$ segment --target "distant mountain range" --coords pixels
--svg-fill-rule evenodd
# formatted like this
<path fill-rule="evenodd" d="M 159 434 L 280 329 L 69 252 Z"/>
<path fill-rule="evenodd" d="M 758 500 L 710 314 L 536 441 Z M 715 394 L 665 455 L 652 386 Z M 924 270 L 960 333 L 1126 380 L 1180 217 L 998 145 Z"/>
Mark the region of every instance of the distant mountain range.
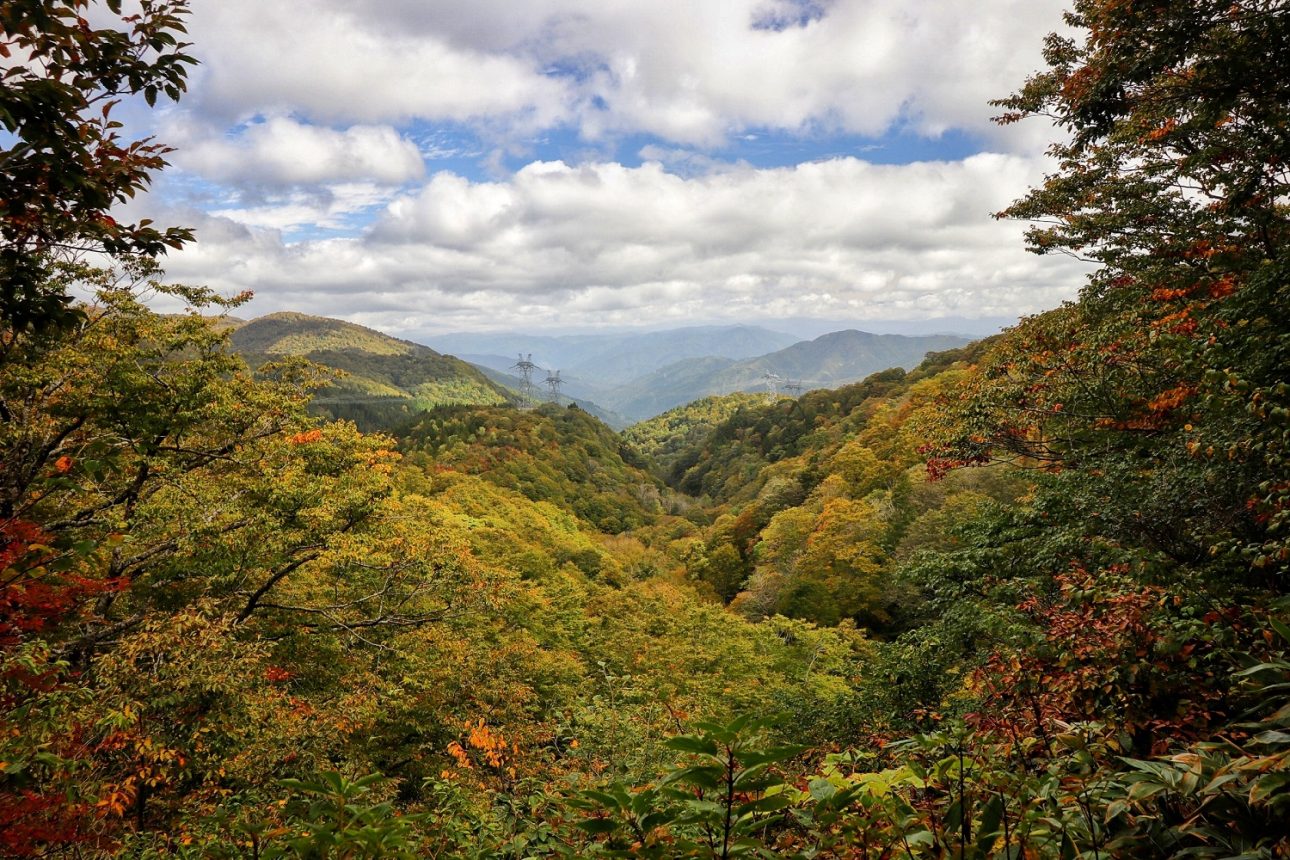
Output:
<path fill-rule="evenodd" d="M 699 326 L 644 333 L 550 336 L 536 336 L 516 333 L 488 334 L 461 333 L 427 338 L 427 344 L 442 352 L 456 355 L 479 365 L 503 371 L 514 365 L 518 354 L 531 355 L 533 362 L 546 370 L 560 370 L 562 377 L 578 380 L 598 389 L 624 384 L 682 359 L 714 356 L 732 359 L 751 358 L 779 350 L 798 342 L 799 337 L 755 326 L 731 326 Z"/>
<path fill-rule="evenodd" d="M 770 391 L 774 385 L 782 391 L 789 385 L 800 386 L 801 391 L 835 387 L 862 379 L 873 373 L 893 367 L 909 369 L 919 364 L 928 353 L 957 348 L 971 342 L 968 338 L 951 335 L 916 336 L 880 335 L 853 330 L 830 333 L 762 356 L 736 361 L 720 357 L 689 358 L 678 361 L 620 387 L 597 401 L 630 419 L 641 420 L 706 396 L 741 391 Z M 773 381 L 766 378 L 769 373 L 779 378 Z"/>
<path fill-rule="evenodd" d="M 353 420 L 364 430 L 382 429 L 432 406 L 452 404 L 497 405 L 513 401 L 515 397 L 471 364 L 416 343 L 401 340 L 350 322 L 284 311 L 248 321 L 229 319 L 232 346 L 253 366 L 295 355 L 345 372 L 345 376 L 318 392 L 312 403 L 312 410 L 327 417 Z"/>
<path fill-rule="evenodd" d="M 233 346 L 253 365 L 288 356 L 302 356 L 347 374 L 314 397 L 313 410 L 328 417 L 353 419 L 364 429 L 383 429 L 420 411 L 440 405 L 495 405 L 518 400 L 520 378 L 511 370 L 521 352 L 541 368 L 532 379 L 541 398 L 547 394 L 543 383 L 548 372 L 560 369 L 562 402 L 572 402 L 617 429 L 707 396 L 738 391 L 805 390 L 836 387 L 891 367 L 913 368 L 929 353 L 963 346 L 970 340 L 954 335 L 909 336 L 845 330 L 798 343 L 791 335 L 753 326 L 695 327 L 648 333 L 548 337 L 513 334 L 457 334 L 432 339 L 439 350 L 460 349 L 460 358 L 348 322 L 286 311 L 245 322 L 228 318 Z"/>

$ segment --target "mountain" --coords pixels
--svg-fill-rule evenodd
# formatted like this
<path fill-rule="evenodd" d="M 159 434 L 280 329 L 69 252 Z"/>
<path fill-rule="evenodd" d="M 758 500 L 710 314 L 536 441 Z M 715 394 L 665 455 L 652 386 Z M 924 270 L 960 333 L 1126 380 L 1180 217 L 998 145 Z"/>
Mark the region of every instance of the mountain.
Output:
<path fill-rule="evenodd" d="M 890 334 L 875 334 L 854 330 L 828 333 L 810 341 L 800 342 L 778 352 L 737 363 L 718 374 L 717 383 L 742 388 L 757 383 L 767 372 L 800 382 L 806 389 L 825 388 L 859 380 L 875 372 L 894 367 L 911 369 L 921 363 L 927 354 L 965 346 L 971 339 L 955 335 L 909 336 Z"/>
<path fill-rule="evenodd" d="M 600 387 L 624 384 L 684 358 L 717 357 L 735 360 L 750 358 L 785 348 L 798 340 L 796 336 L 755 326 L 736 325 L 732 326 L 698 326 L 652 332 L 596 335 L 538 336 L 516 333 L 460 333 L 428 338 L 427 343 L 444 352 L 469 357 L 475 363 L 505 371 L 515 363 L 515 355 L 522 352 L 545 370 L 561 369 L 562 375 L 583 380 L 586 385 Z"/>
<path fill-rule="evenodd" d="M 709 396 L 669 410 L 651 418 L 634 424 L 623 431 L 623 437 L 649 459 L 660 474 L 668 475 L 678 461 L 700 448 L 715 428 L 723 424 L 742 409 L 761 409 L 767 406 L 766 398 L 758 394 L 739 392 L 734 394 Z"/>
<path fill-rule="evenodd" d="M 295 355 L 344 372 L 344 376 L 317 393 L 310 408 L 318 415 L 353 420 L 364 430 L 386 429 L 420 411 L 439 405 L 499 405 L 513 400 L 506 390 L 468 363 L 415 343 L 397 339 L 355 323 L 284 311 L 239 324 L 231 333 L 232 346 L 253 366 Z"/>
<path fill-rule="evenodd" d="M 875 372 L 894 367 L 911 368 L 917 366 L 927 353 L 957 348 L 969 344 L 969 339 L 953 335 L 918 336 L 885 335 L 850 330 L 827 334 L 810 341 L 804 341 L 772 353 L 739 361 L 710 358 L 686 358 L 633 381 L 599 400 L 604 406 L 629 418 L 644 419 L 705 396 L 742 391 L 768 391 L 766 374 L 775 374 L 786 383 L 796 383 L 806 390 L 832 387 L 860 380 Z"/>
<path fill-rule="evenodd" d="M 605 403 L 614 403 L 613 410 L 631 419 L 644 420 L 710 394 L 722 394 L 736 391 L 737 387 L 720 388 L 714 381 L 718 376 L 737 364 L 734 360 L 715 357 L 702 357 L 681 360 L 618 388 L 604 398 Z"/>

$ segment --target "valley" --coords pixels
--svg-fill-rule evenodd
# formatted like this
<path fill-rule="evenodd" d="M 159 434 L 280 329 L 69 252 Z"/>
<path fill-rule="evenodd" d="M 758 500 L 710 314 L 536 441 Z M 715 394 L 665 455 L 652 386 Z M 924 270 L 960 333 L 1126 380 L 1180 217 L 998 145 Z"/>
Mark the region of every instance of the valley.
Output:
<path fill-rule="evenodd" d="M 446 335 L 428 339 L 444 353 L 350 323 L 295 313 L 282 313 L 233 325 L 232 346 L 254 365 L 268 358 L 301 357 L 341 372 L 341 376 L 313 398 L 317 414 L 358 421 L 364 429 L 379 429 L 439 404 L 491 405 L 518 400 L 523 383 L 515 368 L 517 359 L 494 353 L 475 354 L 470 351 L 511 349 L 511 353 L 534 357 L 533 401 L 552 399 L 544 378 L 560 371 L 560 403 L 573 403 L 619 429 L 707 396 L 753 391 L 776 396 L 853 382 L 890 367 L 913 368 L 927 353 L 965 345 L 968 339 L 951 335 L 922 336 L 875 335 L 853 330 L 835 332 L 809 341 L 797 341 L 790 335 L 749 326 L 683 328 L 642 334 L 548 337 L 519 334 Z"/>
<path fill-rule="evenodd" d="M 0 730 L 0 856 L 36 860 L 346 860 L 628 858 L 851 860 L 1286 860 L 1290 850 L 1290 15 L 1278 3 L 1073 0 L 1063 18 L 1045 4 L 554 4 L 296 4 L 10 0 L 0 3 Z M 988 101 L 996 126 L 1029 125 L 1005 144 L 978 116 L 998 74 L 1013 79 L 1014 94 Z M 656 331 L 628 328 L 650 318 L 733 322 Z M 862 311 L 883 334 L 816 323 Z M 352 320 L 403 332 L 478 330 L 406 341 Z M 941 333 L 940 320 L 967 320 L 980 339 Z M 774 319 L 797 334 L 733 321 Z"/>

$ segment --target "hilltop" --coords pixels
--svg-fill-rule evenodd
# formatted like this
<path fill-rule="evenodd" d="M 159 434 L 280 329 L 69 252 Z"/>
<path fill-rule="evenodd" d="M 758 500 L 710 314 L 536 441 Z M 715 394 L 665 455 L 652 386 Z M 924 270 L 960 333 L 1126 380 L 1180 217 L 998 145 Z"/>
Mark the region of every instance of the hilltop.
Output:
<path fill-rule="evenodd" d="M 301 357 L 344 373 L 341 377 L 314 395 L 311 410 L 324 417 L 354 420 L 363 430 L 382 429 L 428 408 L 449 404 L 498 405 L 513 400 L 511 394 L 468 363 L 416 343 L 399 339 L 354 323 L 293 312 L 278 312 L 237 325 L 230 334 L 233 347 L 253 366 L 290 357 Z"/>

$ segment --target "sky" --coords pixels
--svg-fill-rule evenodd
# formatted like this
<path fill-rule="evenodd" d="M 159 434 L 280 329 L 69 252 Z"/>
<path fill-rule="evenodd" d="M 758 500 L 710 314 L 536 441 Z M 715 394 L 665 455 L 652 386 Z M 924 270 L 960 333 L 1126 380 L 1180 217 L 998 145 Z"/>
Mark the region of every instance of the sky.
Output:
<path fill-rule="evenodd" d="M 127 108 L 128 128 L 174 146 L 169 166 L 127 214 L 195 227 L 198 241 L 164 260 L 171 279 L 256 295 L 242 316 L 294 310 L 348 319 L 406 337 L 479 330 L 552 331 L 737 322 L 767 325 L 790 318 L 845 321 L 859 327 L 987 328 L 1074 297 L 1086 270 L 1075 261 L 1026 253 L 1022 225 L 990 217 L 1053 169 L 1044 153 L 1055 132 L 1038 121 L 996 128 L 988 100 L 1008 95 L 1039 66 L 1042 37 L 1060 26 L 1061 3 L 1048 0 L 333 0 L 193 0 L 188 34 L 198 61 L 185 99 L 153 109 Z"/>

